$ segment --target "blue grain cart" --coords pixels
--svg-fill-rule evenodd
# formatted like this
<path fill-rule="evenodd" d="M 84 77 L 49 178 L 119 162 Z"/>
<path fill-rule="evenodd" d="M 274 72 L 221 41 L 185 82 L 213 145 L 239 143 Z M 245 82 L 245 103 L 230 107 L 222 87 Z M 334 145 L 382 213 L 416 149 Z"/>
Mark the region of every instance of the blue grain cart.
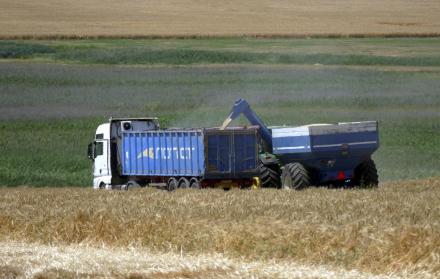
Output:
<path fill-rule="evenodd" d="M 362 182 L 357 180 L 359 173 L 357 173 L 358 166 L 363 167 L 365 163 L 372 164 L 374 168 L 373 173 L 368 175 L 378 176 L 374 164 L 371 159 L 371 154 L 379 147 L 379 140 L 376 121 L 365 121 L 363 122 L 355 122 L 331 124 L 319 124 L 294 127 L 272 127 L 272 153 L 281 164 L 285 165 L 285 174 L 293 177 L 304 183 L 299 185 L 292 185 L 292 187 L 301 188 L 311 184 L 318 185 L 322 184 L 345 185 L 354 185 Z M 377 184 L 377 178 L 369 177 L 369 183 Z M 295 182 L 289 181 L 290 185 Z M 297 173 L 303 174 L 294 176 Z M 304 179 L 298 179 L 304 176 Z"/>
<path fill-rule="evenodd" d="M 173 129 L 161 130 L 155 118 L 140 118 L 136 119 L 111 119 L 109 123 L 100 125 L 96 131 L 95 140 L 89 147 L 89 157 L 94 160 L 94 188 L 112 188 L 120 186 L 126 188 L 150 185 L 165 185 L 169 191 L 178 188 L 196 188 L 214 186 L 230 187 L 235 186 L 245 187 L 251 185 L 254 177 L 258 176 L 259 170 L 259 161 L 258 157 L 259 147 L 259 128 L 254 126 L 221 130 L 217 128 L 189 129 Z"/>
<path fill-rule="evenodd" d="M 254 125 L 260 126 L 260 131 L 263 142 L 260 157 L 260 179 L 263 187 L 302 189 L 311 185 L 332 185 L 373 187 L 378 185 L 378 178 L 376 166 L 371 156 L 379 146 L 378 125 L 377 121 L 350 122 L 331 124 L 315 124 L 302 126 L 280 127 L 267 127 L 243 99 L 239 99 L 234 105 L 229 116 L 224 122 L 221 128 L 227 127 L 230 122 L 242 114 Z"/>

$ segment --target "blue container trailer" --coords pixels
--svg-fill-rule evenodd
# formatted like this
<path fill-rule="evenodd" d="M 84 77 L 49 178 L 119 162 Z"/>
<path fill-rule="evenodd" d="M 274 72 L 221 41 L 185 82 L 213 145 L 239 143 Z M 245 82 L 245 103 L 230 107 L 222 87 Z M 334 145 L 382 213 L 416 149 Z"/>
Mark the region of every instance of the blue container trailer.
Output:
<path fill-rule="evenodd" d="M 205 160 L 203 135 L 203 130 L 196 129 L 192 130 L 148 131 L 140 131 L 126 132 L 122 133 L 121 146 L 123 157 L 121 160 L 122 166 L 122 175 L 127 176 L 184 176 L 199 177 L 203 176 L 205 167 Z"/>
<path fill-rule="evenodd" d="M 89 147 L 89 157 L 94 160 L 94 188 L 111 188 L 120 187 L 124 188 L 165 184 L 170 191 L 178 188 L 220 186 L 226 187 L 237 186 L 250 186 L 259 172 L 259 128 L 255 126 L 230 128 L 223 130 L 216 128 L 182 129 L 171 129 L 161 130 L 155 118 L 140 118 L 138 119 L 112 119 L 107 123 L 99 126 L 96 133 L 95 140 Z"/>
<path fill-rule="evenodd" d="M 257 174 L 256 170 L 258 166 L 258 130 L 255 126 L 248 128 L 234 128 L 226 130 L 219 130 L 214 128 L 208 129 L 168 130 L 122 132 L 121 145 L 123 157 L 121 174 L 125 176 L 141 176 L 146 175 L 150 176 L 179 177 L 195 177 L 215 179 L 251 178 Z"/>

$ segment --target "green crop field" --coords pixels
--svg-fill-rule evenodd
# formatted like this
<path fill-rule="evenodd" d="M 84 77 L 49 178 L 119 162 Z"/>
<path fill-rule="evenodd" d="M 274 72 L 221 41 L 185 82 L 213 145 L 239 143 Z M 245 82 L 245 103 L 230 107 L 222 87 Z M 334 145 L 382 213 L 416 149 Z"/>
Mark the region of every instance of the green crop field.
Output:
<path fill-rule="evenodd" d="M 245 97 L 268 125 L 296 125 L 342 121 L 379 120 L 381 147 L 374 155 L 382 181 L 388 180 L 439 176 L 440 140 L 440 38 L 346 39 L 275 39 L 219 38 L 215 39 L 173 40 L 90 40 L 68 41 L 0 41 L 0 185 L 71 186 L 91 186 L 91 165 L 86 156 L 86 146 L 92 140 L 96 126 L 112 116 L 159 116 L 163 127 L 188 127 L 221 125 L 235 99 Z M 242 118 L 237 124 L 247 123 Z"/>
<path fill-rule="evenodd" d="M 263 39 L 241 38 L 216 38 L 214 39 L 176 39 L 128 40 L 114 39 L 63 41 L 0 41 L 0 58 L 5 59 L 25 58 L 31 61 L 86 64 L 161 65 L 217 64 L 280 64 L 284 65 L 301 64 L 344 65 L 409 66 L 440 66 L 440 38 L 386 38 L 344 39 Z"/>

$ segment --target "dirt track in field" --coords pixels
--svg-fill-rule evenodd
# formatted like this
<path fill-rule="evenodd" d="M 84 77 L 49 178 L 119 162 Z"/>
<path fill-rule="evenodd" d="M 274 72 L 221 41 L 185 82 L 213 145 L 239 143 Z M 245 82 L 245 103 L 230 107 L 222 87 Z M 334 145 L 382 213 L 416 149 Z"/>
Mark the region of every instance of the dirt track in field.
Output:
<path fill-rule="evenodd" d="M 322 266 L 305 265 L 284 261 L 246 261 L 229 259 L 219 254 L 191 256 L 167 253 L 152 253 L 147 250 L 131 248 L 93 248 L 79 245 L 63 246 L 52 246 L 20 243 L 14 242 L 2 242 L 0 246 L 0 276 L 4 277 L 31 278 L 74 278 L 78 277 L 144 278 L 307 278 L 338 278 L 342 279 L 355 278 L 361 279 L 366 278 L 379 279 L 384 278 L 408 278 L 403 274 L 374 275 L 353 270 L 349 271 Z M 410 277 L 415 278 L 434 278 L 434 275 L 427 273 L 419 273 Z"/>
<path fill-rule="evenodd" d="M 356 34 L 372 35 L 391 34 L 440 34 L 440 8 L 437 0 L 418 1 L 402 0 L 385 1 L 373 0 L 349 1 L 326 1 L 322 0 L 314 1 L 299 0 L 291 1 L 250 0 L 234 1 L 222 1 L 208 0 L 204 1 L 182 0 L 144 1 L 140 0 L 124 2 L 111 0 L 100 1 L 94 0 L 64 1 L 46 0 L 37 2 L 30 0 L 0 0 L 0 36 L 48 36 L 52 35 L 81 36 L 171 36 L 175 35 L 182 36 L 255 35 L 298 35 L 303 36 L 325 34 L 341 35 Z"/>

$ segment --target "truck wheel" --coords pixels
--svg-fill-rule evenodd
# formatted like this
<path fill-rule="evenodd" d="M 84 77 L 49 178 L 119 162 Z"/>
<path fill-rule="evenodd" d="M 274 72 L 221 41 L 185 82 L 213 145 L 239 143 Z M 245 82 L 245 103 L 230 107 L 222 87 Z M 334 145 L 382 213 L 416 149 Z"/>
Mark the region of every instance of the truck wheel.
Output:
<path fill-rule="evenodd" d="M 263 164 L 260 164 L 259 168 L 260 174 L 260 176 L 261 186 L 265 188 L 281 188 L 281 178 L 279 172 L 273 168 L 270 167 Z"/>
<path fill-rule="evenodd" d="M 200 183 L 198 179 L 196 178 L 192 178 L 190 181 L 190 188 L 196 189 L 200 189 L 201 187 L 200 188 Z"/>
<path fill-rule="evenodd" d="M 178 182 L 176 178 L 172 177 L 168 180 L 167 185 L 167 189 L 168 191 L 172 191 L 176 190 L 178 186 Z"/>
<path fill-rule="evenodd" d="M 131 180 L 127 182 L 125 189 L 127 190 L 131 190 L 136 189 L 142 187 L 135 181 Z"/>
<path fill-rule="evenodd" d="M 311 184 L 311 180 L 308 172 L 304 166 L 300 163 L 292 163 L 285 165 L 285 166 L 282 173 L 282 187 L 284 188 L 288 188 L 298 190 L 303 189 L 310 186 Z"/>
<path fill-rule="evenodd" d="M 378 187 L 378 176 L 376 167 L 374 162 L 372 159 L 368 159 L 360 164 L 354 171 L 354 184 L 355 186 L 359 186 L 365 188 L 371 188 Z"/>
<path fill-rule="evenodd" d="M 190 187 L 190 183 L 187 178 L 183 177 L 179 179 L 178 188 L 188 188 Z"/>

